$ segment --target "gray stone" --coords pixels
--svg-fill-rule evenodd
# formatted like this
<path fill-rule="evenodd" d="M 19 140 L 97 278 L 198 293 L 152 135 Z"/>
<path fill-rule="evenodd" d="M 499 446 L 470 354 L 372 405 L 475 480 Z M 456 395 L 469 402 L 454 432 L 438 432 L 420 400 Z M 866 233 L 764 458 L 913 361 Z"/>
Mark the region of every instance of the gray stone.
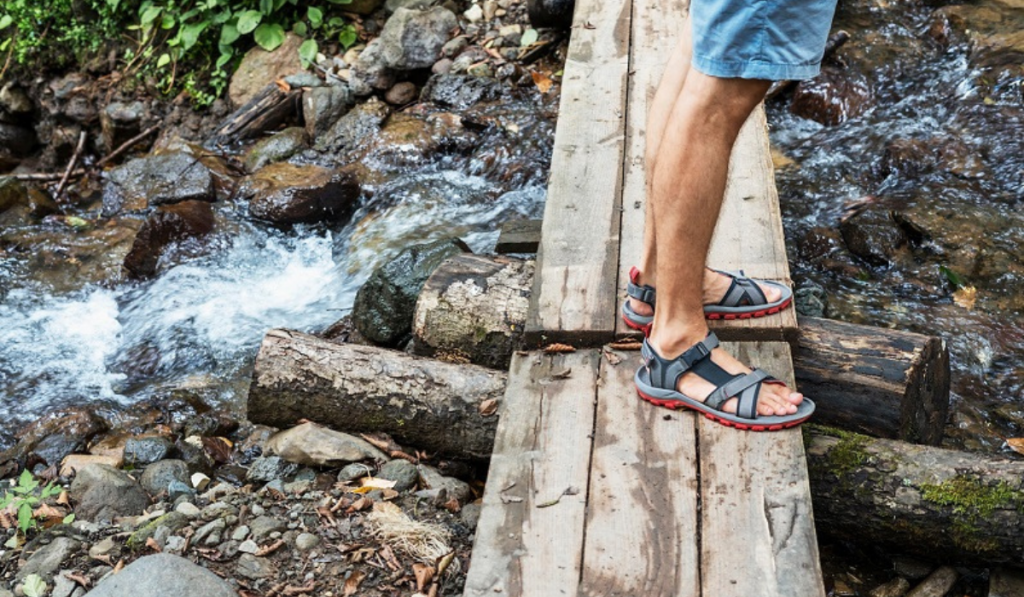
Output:
<path fill-rule="evenodd" d="M 953 567 L 944 566 L 937 569 L 933 572 L 907 595 L 907 597 L 944 597 L 956 582 L 960 576 Z"/>
<path fill-rule="evenodd" d="M 383 90 L 389 88 L 396 80 L 396 72 L 387 65 L 383 58 L 381 40 L 378 38 L 371 41 L 359 56 L 350 69 L 349 85 L 354 95 L 359 96 L 368 96 L 375 90 Z"/>
<path fill-rule="evenodd" d="M 266 453 L 279 455 L 287 461 L 310 466 L 334 466 L 367 460 L 375 460 L 384 461 L 388 459 L 385 454 L 365 440 L 312 423 L 305 423 L 281 432 L 269 438 L 265 445 Z"/>
<path fill-rule="evenodd" d="M 417 466 L 403 459 L 396 459 L 387 463 L 381 467 L 376 476 L 378 478 L 394 481 L 396 482 L 394 489 L 400 492 L 406 491 L 415 487 L 418 477 Z"/>
<path fill-rule="evenodd" d="M 268 456 L 255 459 L 251 464 L 246 478 L 251 481 L 264 482 L 274 481 L 292 474 L 297 470 L 297 466 L 277 456 Z"/>
<path fill-rule="evenodd" d="M 250 534 L 250 528 L 246 525 L 241 525 L 232 531 L 231 538 L 232 540 L 241 541 L 245 540 Z"/>
<path fill-rule="evenodd" d="M 405 8 L 398 8 L 384 26 L 379 39 L 381 46 L 381 58 L 388 67 L 404 70 L 430 67 L 440 56 L 441 49 L 448 40 L 450 31 L 458 25 L 456 16 L 446 8 L 436 7 L 426 10 L 412 10 Z"/>
<path fill-rule="evenodd" d="M 142 101 L 136 101 L 128 103 L 115 102 L 108 105 L 101 111 L 100 116 L 103 143 L 108 152 L 113 150 L 139 133 L 141 129 L 141 123 L 146 114 L 146 108 Z"/>
<path fill-rule="evenodd" d="M 186 538 L 172 534 L 167 540 L 164 547 L 165 551 L 180 554 L 186 546 Z"/>
<path fill-rule="evenodd" d="M 454 498 L 461 504 L 465 502 L 473 495 L 469 484 L 453 477 L 448 477 L 443 475 L 433 467 L 426 465 L 418 465 L 417 469 L 421 486 L 428 489 L 444 489 L 447 493 L 449 499 Z"/>
<path fill-rule="evenodd" d="M 136 597 L 192 596 L 213 597 L 237 597 L 236 592 L 230 585 L 211 572 L 182 557 L 163 553 L 143 557 L 128 565 L 118 574 L 109 576 L 100 582 L 94 589 L 87 593 L 87 597 L 122 597 L 129 595 Z"/>
<path fill-rule="evenodd" d="M 412 246 L 401 252 L 392 260 L 375 270 L 357 293 L 352 313 L 353 323 L 362 335 L 375 344 L 392 347 L 396 347 L 405 341 L 410 335 L 416 301 L 425 281 L 442 262 L 449 257 L 470 250 L 463 242 L 457 239 L 443 239 L 430 243 Z"/>
<path fill-rule="evenodd" d="M 392 105 L 401 106 L 413 102 L 417 97 L 417 89 L 414 83 L 408 82 L 399 82 L 390 88 L 385 95 L 385 100 Z"/>
<path fill-rule="evenodd" d="M 149 503 L 149 499 L 146 493 L 133 479 L 123 472 L 107 465 L 93 464 L 86 466 L 79 470 L 70 488 L 70 495 L 77 504 L 75 511 L 76 517 L 89 521 L 111 521 L 118 517 L 140 515 Z"/>
<path fill-rule="evenodd" d="M 189 525 L 189 518 L 182 514 L 177 512 L 170 512 L 148 522 L 139 527 L 136 531 L 132 533 L 127 542 L 128 547 L 132 549 L 139 549 L 145 546 L 148 539 L 157 537 L 158 533 L 165 537 L 170 533 L 176 532 Z"/>
<path fill-rule="evenodd" d="M 243 184 L 243 194 L 250 197 L 249 212 L 253 217 L 282 225 L 327 221 L 335 222 L 345 219 L 352 213 L 360 195 L 360 186 L 353 177 L 342 172 L 313 165 L 297 165 L 286 163 L 278 163 L 266 166 L 248 178 Z"/>
<path fill-rule="evenodd" d="M 57 537 L 50 543 L 39 548 L 29 556 L 26 562 L 16 573 L 15 578 L 20 581 L 33 574 L 40 576 L 44 581 L 50 582 L 63 562 L 72 556 L 80 548 L 80 542 L 67 537 Z"/>
<path fill-rule="evenodd" d="M 53 587 L 49 597 L 70 597 L 77 587 L 77 583 L 67 578 L 64 573 L 69 571 L 63 571 L 53 577 Z"/>
<path fill-rule="evenodd" d="M 359 463 L 352 463 L 342 468 L 338 474 L 337 480 L 342 483 L 346 483 L 368 476 L 372 473 L 372 469 L 365 464 Z"/>
<path fill-rule="evenodd" d="M 344 161 L 345 157 L 363 148 L 368 140 L 379 131 L 383 122 L 390 113 L 390 107 L 374 98 L 355 107 L 335 122 L 326 133 L 317 138 L 316 149 L 322 152 L 331 154 Z"/>
<path fill-rule="evenodd" d="M 90 557 L 94 559 L 107 555 L 114 549 L 115 543 L 112 537 L 105 537 L 91 546 L 88 552 Z"/>
<path fill-rule="evenodd" d="M 177 482 L 188 484 L 189 480 L 189 474 L 188 465 L 183 461 L 170 459 L 152 463 L 146 467 L 140 479 L 140 484 L 150 495 L 155 496 L 163 492 L 168 492 L 172 483 Z M 172 496 L 172 500 L 177 496 Z"/>
<path fill-rule="evenodd" d="M 171 204 L 189 200 L 215 201 L 214 179 L 210 170 L 195 157 L 183 152 L 174 152 L 134 159 L 110 171 L 103 192 L 103 217 L 109 217 L 125 212 L 140 212 L 153 205 Z"/>
<path fill-rule="evenodd" d="M 988 597 L 1024 597 L 1024 573 L 1006 569 L 995 569 L 990 574 L 990 584 Z"/>
<path fill-rule="evenodd" d="M 275 565 L 265 558 L 257 557 L 251 554 L 243 554 L 239 558 L 236 568 L 236 572 L 239 576 L 253 580 L 257 580 L 274 576 L 278 573 Z"/>
<path fill-rule="evenodd" d="M 826 313 L 828 302 L 827 291 L 821 286 L 812 282 L 807 282 L 795 290 L 794 295 L 794 300 L 795 306 L 799 314 L 812 317 L 823 317 Z"/>
<path fill-rule="evenodd" d="M 431 77 L 421 93 L 421 99 L 447 107 L 463 109 L 478 103 L 488 101 L 496 101 L 504 98 L 507 92 L 499 82 L 463 74 L 439 74 Z M 463 60 L 461 55 L 456 62 Z"/>
<path fill-rule="evenodd" d="M 393 13 L 400 8 L 419 10 L 426 9 L 441 3 L 440 0 L 386 0 L 385 6 L 388 13 Z"/>
<path fill-rule="evenodd" d="M 175 511 L 191 519 L 197 518 L 200 514 L 200 509 L 196 505 L 189 502 L 182 502 L 175 507 Z"/>
<path fill-rule="evenodd" d="M 198 543 L 202 542 L 208 544 L 216 544 L 220 542 L 220 535 L 227 525 L 224 518 L 218 518 L 198 528 L 193 535 L 193 542 Z M 216 537 L 216 541 L 210 541 L 212 537 Z"/>
<path fill-rule="evenodd" d="M 346 86 L 331 86 L 311 89 L 303 94 L 302 101 L 302 108 L 306 134 L 308 138 L 315 141 L 330 129 L 336 121 L 347 113 L 354 103 L 354 99 L 351 89 Z"/>
<path fill-rule="evenodd" d="M 869 597 L 904 597 L 910 588 L 910 583 L 905 579 L 901 577 L 897 577 L 886 583 L 877 587 L 869 593 Z"/>
<path fill-rule="evenodd" d="M 442 48 L 442 55 L 447 58 L 454 58 L 465 49 L 469 45 L 469 41 L 467 37 L 463 35 L 460 35 L 446 42 Z"/>
<path fill-rule="evenodd" d="M 248 539 L 241 542 L 237 549 L 240 553 L 255 554 L 259 550 L 259 546 L 253 539 Z"/>
<path fill-rule="evenodd" d="M 482 507 L 479 501 L 463 506 L 460 512 L 460 517 L 463 522 L 471 531 L 475 530 L 480 517 Z"/>
<path fill-rule="evenodd" d="M 34 106 L 27 94 L 18 84 L 13 81 L 8 81 L 0 91 L 0 106 L 9 113 L 17 115 L 28 114 L 34 110 Z"/>
<path fill-rule="evenodd" d="M 298 550 L 303 551 L 308 551 L 316 547 L 320 542 L 320 538 L 316 535 L 309 533 L 300 533 L 295 540 L 295 545 Z"/>
<path fill-rule="evenodd" d="M 287 527 L 285 522 L 276 518 L 268 516 L 260 516 L 249 522 L 251 533 L 251 537 L 256 541 L 261 541 L 268 537 L 271 533 L 284 531 Z"/>
<path fill-rule="evenodd" d="M 275 134 L 260 140 L 247 152 L 243 162 L 247 171 L 254 172 L 269 164 L 285 160 L 307 147 L 306 131 L 299 127 L 289 127 Z"/>

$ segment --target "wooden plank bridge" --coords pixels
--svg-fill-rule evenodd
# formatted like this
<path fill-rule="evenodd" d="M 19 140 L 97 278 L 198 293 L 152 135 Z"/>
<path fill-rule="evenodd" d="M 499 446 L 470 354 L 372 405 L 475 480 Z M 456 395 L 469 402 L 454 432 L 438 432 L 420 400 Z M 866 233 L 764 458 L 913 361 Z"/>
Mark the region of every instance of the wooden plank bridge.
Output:
<path fill-rule="evenodd" d="M 807 597 L 824 595 L 800 430 L 765 433 L 739 432 L 687 413 L 657 408 L 637 400 L 631 377 L 640 363 L 638 351 L 620 352 L 601 345 L 626 332 L 616 316 L 631 265 L 640 255 L 644 215 L 643 151 L 646 110 L 685 19 L 686 0 L 578 0 L 566 66 L 528 333 L 536 344 L 561 341 L 585 348 L 569 354 L 522 353 L 513 359 L 465 592 L 466 597 L 494 596 Z M 732 157 L 727 195 L 709 259 L 715 267 L 746 270 L 749 275 L 790 282 L 763 109 L 758 109 L 743 128 Z M 776 317 L 717 323 L 713 327 L 734 355 L 794 384 L 789 340 L 797 330 L 793 308 Z"/>

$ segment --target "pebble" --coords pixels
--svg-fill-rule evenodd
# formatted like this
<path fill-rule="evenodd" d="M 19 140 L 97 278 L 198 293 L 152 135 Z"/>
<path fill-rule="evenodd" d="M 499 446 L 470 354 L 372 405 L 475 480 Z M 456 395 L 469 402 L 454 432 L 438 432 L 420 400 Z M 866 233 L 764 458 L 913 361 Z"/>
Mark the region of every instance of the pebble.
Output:
<path fill-rule="evenodd" d="M 176 506 L 175 511 L 191 519 L 197 518 L 201 514 L 201 510 L 195 505 L 190 502 L 181 502 Z"/>
<path fill-rule="evenodd" d="M 372 469 L 367 465 L 360 463 L 351 463 L 342 468 L 338 474 L 337 480 L 342 483 L 346 483 L 368 476 L 372 473 Z"/>
<path fill-rule="evenodd" d="M 184 549 L 186 542 L 185 538 L 175 535 L 174 535 L 167 538 L 164 548 L 166 552 L 179 553 Z"/>
<path fill-rule="evenodd" d="M 484 17 L 484 13 L 480 5 L 475 4 L 462 14 L 466 19 L 472 23 L 480 22 Z"/>
<path fill-rule="evenodd" d="M 88 553 L 90 557 L 95 559 L 109 554 L 115 548 L 115 543 L 112 537 L 106 537 L 91 546 Z"/>
<path fill-rule="evenodd" d="M 69 579 L 64 574 L 72 571 L 68 570 L 64 570 L 54 577 L 54 585 L 49 597 L 70 597 L 77 587 L 77 583 Z"/>
<path fill-rule="evenodd" d="M 320 543 L 320 539 L 318 536 L 308 533 L 302 533 L 297 536 L 295 543 L 296 547 L 301 551 L 307 551 L 314 548 Z"/>
<path fill-rule="evenodd" d="M 203 542 L 211 538 L 211 536 L 216 535 L 217 540 L 212 542 L 205 543 L 212 546 L 220 542 L 220 533 L 226 528 L 226 523 L 221 517 L 204 525 L 195 531 L 193 538 L 194 543 Z"/>
<path fill-rule="evenodd" d="M 417 482 L 419 474 L 415 465 L 403 459 L 395 459 L 382 466 L 377 475 L 378 478 L 387 480 L 396 481 L 393 490 L 401 492 L 408 490 L 415 486 Z"/>
<path fill-rule="evenodd" d="M 260 549 L 257 543 L 251 539 L 249 539 L 242 542 L 238 547 L 238 551 L 243 553 L 254 554 Z"/>
<path fill-rule="evenodd" d="M 245 525 L 241 525 L 234 530 L 231 535 L 231 539 L 238 541 L 242 541 L 246 539 L 249 535 L 250 531 L 249 527 Z"/>

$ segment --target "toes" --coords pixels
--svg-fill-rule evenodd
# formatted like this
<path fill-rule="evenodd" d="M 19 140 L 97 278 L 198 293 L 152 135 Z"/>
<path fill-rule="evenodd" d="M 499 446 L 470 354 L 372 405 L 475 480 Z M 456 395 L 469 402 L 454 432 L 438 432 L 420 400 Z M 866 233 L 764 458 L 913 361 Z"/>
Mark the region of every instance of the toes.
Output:
<path fill-rule="evenodd" d="M 775 302 L 780 299 L 782 294 L 780 290 L 774 286 L 767 285 L 763 285 L 761 288 L 769 302 Z"/>

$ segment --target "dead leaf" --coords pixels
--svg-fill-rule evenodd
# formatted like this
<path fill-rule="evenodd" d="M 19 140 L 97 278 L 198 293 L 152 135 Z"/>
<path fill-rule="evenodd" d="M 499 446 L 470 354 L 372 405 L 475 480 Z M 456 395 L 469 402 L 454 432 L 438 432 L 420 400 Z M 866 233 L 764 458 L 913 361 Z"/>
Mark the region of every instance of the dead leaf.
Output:
<path fill-rule="evenodd" d="M 70 506 L 69 496 L 67 490 L 62 490 L 58 497 L 56 501 L 57 504 L 66 506 Z"/>
<path fill-rule="evenodd" d="M 343 590 L 343 597 L 350 597 L 356 594 L 362 581 L 365 577 L 366 573 L 362 571 L 354 571 L 345 582 Z"/>
<path fill-rule="evenodd" d="M 442 505 L 445 509 L 452 513 L 456 513 L 460 512 L 461 508 L 460 504 L 456 498 L 452 498 Z"/>
<path fill-rule="evenodd" d="M 631 351 L 641 349 L 642 345 L 640 341 L 633 339 L 622 339 L 608 344 L 608 347 L 616 350 Z"/>
<path fill-rule="evenodd" d="M 232 442 L 226 438 L 220 437 L 202 437 L 202 444 L 205 451 L 210 457 L 214 461 L 219 464 L 224 464 L 229 462 L 233 446 Z"/>
<path fill-rule="evenodd" d="M 376 489 L 391 489 L 396 485 L 396 481 L 373 477 L 366 477 L 360 480 L 362 485 L 361 489 L 365 488 Z"/>
<path fill-rule="evenodd" d="M 1008 446 L 1017 453 L 1024 454 L 1024 438 L 1007 438 L 1006 441 Z"/>
<path fill-rule="evenodd" d="M 576 348 L 570 345 L 565 344 L 561 343 L 553 343 L 543 348 L 544 352 L 549 354 L 556 353 L 572 353 L 576 351 Z"/>
<path fill-rule="evenodd" d="M 157 542 L 153 537 L 148 537 L 145 543 L 146 547 L 147 547 L 158 553 L 162 552 L 161 548 Z"/>
<path fill-rule="evenodd" d="M 488 399 L 481 402 L 478 408 L 480 415 L 485 417 L 490 416 L 495 414 L 497 410 L 499 404 L 497 399 L 491 398 L 493 399 Z"/>
<path fill-rule="evenodd" d="M 977 289 L 973 286 L 962 286 L 954 292 L 953 297 L 954 301 L 957 305 L 966 309 L 971 310 L 974 308 L 977 298 Z"/>
<path fill-rule="evenodd" d="M 282 79 L 279 79 L 274 82 L 280 90 L 285 93 L 289 93 L 291 90 L 291 85 Z"/>
<path fill-rule="evenodd" d="M 349 514 L 360 511 L 368 507 L 373 503 L 370 499 L 365 497 L 361 497 L 353 502 L 347 509 L 345 513 Z"/>
<path fill-rule="evenodd" d="M 546 94 L 551 88 L 553 83 L 550 78 L 543 74 L 535 71 L 531 71 L 531 76 L 536 86 L 540 92 Z"/>
<path fill-rule="evenodd" d="M 412 567 L 416 580 L 417 590 L 422 592 L 426 585 L 430 583 L 434 576 L 434 567 L 419 563 L 414 563 Z"/>
<path fill-rule="evenodd" d="M 437 574 L 436 576 L 440 577 L 447 569 L 454 559 L 455 555 L 455 550 L 439 558 L 437 569 Z"/>
<path fill-rule="evenodd" d="M 400 494 L 399 492 L 393 489 L 383 489 L 383 500 L 391 500 L 397 498 Z"/>
<path fill-rule="evenodd" d="M 65 512 L 46 504 L 42 504 L 33 511 L 33 517 L 37 519 L 47 520 L 54 519 L 63 519 L 65 516 Z"/>
<path fill-rule="evenodd" d="M 789 166 L 796 165 L 795 161 L 787 156 L 780 150 L 775 147 L 771 147 L 771 158 L 773 163 L 773 167 L 777 170 L 780 170 Z"/>
<path fill-rule="evenodd" d="M 120 559 L 114 567 L 113 566 L 112 574 L 116 575 L 117 574 L 125 567 L 125 563 L 124 559 Z"/>
<path fill-rule="evenodd" d="M 567 368 L 563 370 L 552 374 L 551 377 L 553 379 L 567 379 L 571 376 L 571 372 L 572 372 L 571 368 Z"/>
<path fill-rule="evenodd" d="M 275 551 L 284 545 L 284 540 L 279 539 L 273 543 L 263 547 L 259 548 L 254 555 L 257 557 L 262 557 L 267 555 Z"/>
<path fill-rule="evenodd" d="M 605 351 L 603 354 L 608 363 L 612 365 L 616 365 L 620 363 L 622 359 L 617 355 L 609 351 Z"/>

